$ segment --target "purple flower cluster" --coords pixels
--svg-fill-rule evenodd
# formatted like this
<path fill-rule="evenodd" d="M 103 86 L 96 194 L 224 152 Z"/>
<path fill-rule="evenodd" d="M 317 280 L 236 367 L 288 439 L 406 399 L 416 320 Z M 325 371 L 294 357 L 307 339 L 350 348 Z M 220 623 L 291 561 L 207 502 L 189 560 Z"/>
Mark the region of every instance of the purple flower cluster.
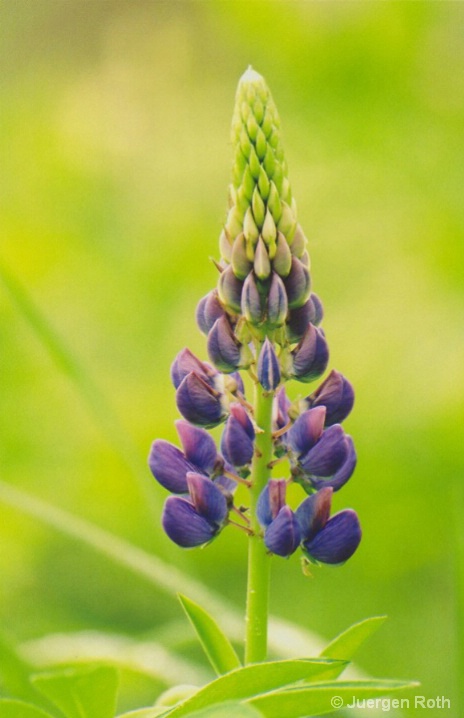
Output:
<path fill-rule="evenodd" d="M 154 441 L 149 458 L 151 471 L 159 483 L 174 495 L 167 498 L 162 519 L 164 530 L 174 542 L 183 547 L 200 546 L 213 540 L 228 523 L 231 510 L 243 515 L 243 508 L 234 508 L 234 494 L 238 481 L 246 481 L 250 474 L 255 444 L 255 426 L 251 410 L 245 399 L 243 384 L 238 374 L 223 374 L 185 349 L 173 361 L 171 376 L 175 388 L 178 409 L 186 419 L 175 422 L 182 448 L 161 439 Z M 284 386 L 280 386 L 274 398 L 273 443 L 276 460 L 286 458 L 290 466 L 290 479 L 271 479 L 260 496 L 257 515 L 263 530 L 264 541 L 270 553 L 288 557 L 300 546 L 309 560 L 332 564 L 342 563 L 354 553 L 362 536 L 355 511 L 344 510 L 329 518 L 332 493 L 340 489 L 350 478 L 356 465 L 356 455 L 351 437 L 345 433 L 340 423 L 348 416 L 355 401 L 352 386 L 339 372 L 332 371 L 318 389 L 305 398 L 292 404 L 286 394 Z M 274 391 L 281 382 L 280 365 L 271 342 L 266 338 L 256 362 L 258 379 L 264 391 Z M 289 482 L 297 482 L 309 495 L 295 512 L 285 503 L 286 489 Z M 225 421 L 219 452 L 213 439 L 204 427 L 212 427 Z"/>
<path fill-rule="evenodd" d="M 197 325 L 206 337 L 210 363 L 199 360 L 188 348 L 181 351 L 172 364 L 171 376 L 176 392 L 177 407 L 184 420 L 176 422 L 182 449 L 164 440 L 154 441 L 148 462 L 157 481 L 171 493 L 164 507 L 163 526 L 169 537 L 183 548 L 211 542 L 232 520 L 230 516 L 233 511 L 246 531 L 261 535 L 270 553 L 288 557 L 300 546 L 309 560 L 338 564 L 350 557 L 359 545 L 361 533 L 356 513 L 348 509 L 330 517 L 331 496 L 345 485 L 355 470 L 356 454 L 352 440 L 340 425 L 353 408 L 354 396 L 351 384 L 339 373 L 333 370 L 313 393 L 293 403 L 287 398 L 284 383 L 292 379 L 305 383 L 314 382 L 325 374 L 330 359 L 325 332 L 320 327 L 324 312 L 319 298 L 312 292 L 307 241 L 298 219 L 280 138 L 280 120 L 267 85 L 259 74 L 249 68 L 239 82 L 232 126 L 234 152 L 233 179 L 229 189 L 229 211 L 219 238 L 220 259 L 216 264 L 219 271 L 218 285 L 199 302 L 196 312 Z M 254 506 L 268 470 L 269 481 L 260 495 L 258 513 L 248 518 L 249 508 L 234 506 L 234 492 L 239 482 L 247 483 L 254 495 Z M 244 386 L 239 371 L 247 370 L 256 387 L 256 407 L 266 405 L 265 428 L 257 425 L 253 410 L 244 395 Z M 308 496 L 294 512 L 286 503 L 287 483 L 297 483 Z M 271 479 L 272 468 L 281 461 L 287 461 L 288 479 Z M 219 451 L 207 430 L 224 424 Z M 267 432 L 264 453 L 256 446 L 263 432 Z M 273 406 L 273 427 L 269 428 L 271 406 Z M 268 434 L 272 431 L 272 453 Z"/>

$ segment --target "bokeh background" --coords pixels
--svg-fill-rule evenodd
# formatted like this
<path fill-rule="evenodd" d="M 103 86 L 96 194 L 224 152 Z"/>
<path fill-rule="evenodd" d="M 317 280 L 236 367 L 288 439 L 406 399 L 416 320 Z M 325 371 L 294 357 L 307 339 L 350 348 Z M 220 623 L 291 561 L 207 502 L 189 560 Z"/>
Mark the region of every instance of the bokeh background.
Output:
<path fill-rule="evenodd" d="M 280 112 L 291 182 L 310 247 L 314 289 L 324 302 L 332 365 L 351 379 L 358 395 L 354 412 L 345 424 L 359 451 L 359 464 L 353 479 L 336 498 L 336 509 L 352 505 L 360 514 L 365 536 L 356 556 L 344 568 L 315 570 L 313 579 L 303 577 L 296 557 L 273 566 L 272 611 L 328 638 L 366 616 L 387 613 L 390 619 L 359 655 L 359 665 L 375 676 L 420 679 L 424 696 L 457 699 L 458 597 L 456 574 L 460 484 L 463 480 L 464 296 L 464 6 L 455 2 L 186 2 L 5 0 L 0 10 L 2 219 L 0 257 L 10 285 L 0 285 L 0 425 L 1 479 L 117 534 L 202 581 L 241 607 L 244 601 L 246 540 L 229 529 L 205 551 L 182 552 L 161 534 L 159 516 L 165 493 L 151 479 L 144 462 L 153 437 L 176 440 L 173 422 L 177 415 L 168 371 L 173 356 L 186 345 L 206 359 L 205 342 L 193 323 L 194 306 L 217 280 L 212 262 L 225 213 L 231 161 L 229 129 L 236 83 L 249 63 L 266 77 Z M 49 634 L 90 630 L 144 640 L 183 618 L 175 600 L 87 547 L 2 502 L 0 528 L 0 612 L 2 627 L 20 647 Z M 154 699 L 161 685 L 135 672 L 125 679 L 122 708 Z M 28 300 L 56 332 L 79 369 L 51 350 Z M 187 660 L 201 660 L 188 644 L 182 650 Z M 294 385 L 292 396 L 306 388 Z"/>

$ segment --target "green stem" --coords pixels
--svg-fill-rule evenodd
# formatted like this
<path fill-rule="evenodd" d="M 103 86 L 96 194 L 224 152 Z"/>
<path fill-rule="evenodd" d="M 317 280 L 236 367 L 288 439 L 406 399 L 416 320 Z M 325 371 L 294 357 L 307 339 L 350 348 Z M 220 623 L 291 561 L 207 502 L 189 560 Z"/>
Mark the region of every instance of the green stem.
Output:
<path fill-rule="evenodd" d="M 272 416 L 273 394 L 264 394 L 261 385 L 255 384 L 255 418 L 257 425 L 263 432 L 256 435 L 255 450 L 252 465 L 250 496 L 250 528 L 254 531 L 249 540 L 246 622 L 245 663 L 259 662 L 265 660 L 267 655 L 267 631 L 269 604 L 270 558 L 262 539 L 261 530 L 256 514 L 258 499 L 270 476 L 268 465 L 272 458 Z"/>

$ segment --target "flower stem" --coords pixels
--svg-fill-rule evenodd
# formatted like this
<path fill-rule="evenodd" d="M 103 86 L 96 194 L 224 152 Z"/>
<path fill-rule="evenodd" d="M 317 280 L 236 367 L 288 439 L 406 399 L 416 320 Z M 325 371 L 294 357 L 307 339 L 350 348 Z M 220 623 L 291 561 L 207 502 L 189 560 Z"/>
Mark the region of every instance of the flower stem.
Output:
<path fill-rule="evenodd" d="M 270 473 L 268 466 L 272 457 L 272 415 L 273 393 L 264 393 L 262 388 L 258 382 L 255 386 L 255 421 L 262 432 L 256 434 L 256 443 L 252 466 L 250 496 L 250 526 L 254 533 L 249 538 L 248 573 L 246 619 L 245 663 L 259 662 L 265 660 L 267 655 L 267 629 L 269 605 L 270 559 L 263 541 L 261 530 L 256 514 L 256 509 L 260 493 L 268 481 Z"/>

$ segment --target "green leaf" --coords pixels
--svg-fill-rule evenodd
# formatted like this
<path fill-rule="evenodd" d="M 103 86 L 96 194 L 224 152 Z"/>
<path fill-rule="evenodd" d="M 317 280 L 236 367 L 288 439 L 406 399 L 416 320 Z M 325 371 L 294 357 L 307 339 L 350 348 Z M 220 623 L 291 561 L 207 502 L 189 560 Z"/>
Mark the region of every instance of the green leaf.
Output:
<path fill-rule="evenodd" d="M 28 701 L 32 701 L 36 704 L 41 702 L 41 695 L 35 690 L 30 681 L 30 676 L 32 672 L 31 666 L 22 659 L 6 639 L 0 634 L 0 683 L 2 691 Z"/>
<path fill-rule="evenodd" d="M 214 705 L 205 709 L 189 714 L 189 718 L 263 718 L 263 714 L 251 706 L 245 705 L 243 703 L 231 702 L 225 702 L 225 703 Z"/>
<path fill-rule="evenodd" d="M 211 664 L 218 676 L 240 667 L 241 663 L 230 641 L 207 611 L 190 599 L 180 594 L 178 597 L 185 612 L 197 634 L 200 642 Z"/>
<path fill-rule="evenodd" d="M 265 718 L 304 718 L 308 716 L 329 713 L 347 706 L 355 699 L 365 699 L 385 696 L 394 692 L 417 686 L 417 683 L 386 680 L 371 680 L 367 681 L 337 682 L 329 682 L 291 688 L 278 691 L 273 691 L 263 695 L 250 698 L 247 702 L 260 710 Z"/>
<path fill-rule="evenodd" d="M 18 700 L 8 699 L 0 699 L 0 712 L 1 718 L 53 718 L 50 713 L 47 713 L 40 709 L 30 704 Z"/>
<path fill-rule="evenodd" d="M 237 669 L 209 683 L 191 697 L 174 707 L 169 714 L 169 718 L 177 718 L 188 715 L 193 711 L 209 706 L 221 701 L 243 699 L 253 696 L 303 680 L 309 681 L 313 678 L 320 680 L 328 677 L 336 662 L 337 668 L 340 662 L 327 659 L 315 658 L 317 659 L 299 659 L 253 664 Z"/>
<path fill-rule="evenodd" d="M 73 669 L 38 675 L 33 678 L 35 686 L 60 709 L 67 718 L 113 718 L 115 714 L 116 701 L 118 685 L 118 675 L 116 669 L 108 666 L 88 667 Z"/>
<path fill-rule="evenodd" d="M 350 660 L 365 641 L 382 626 L 388 616 L 376 616 L 364 620 L 353 625 L 339 635 L 321 652 L 320 656 L 328 658 Z"/>

